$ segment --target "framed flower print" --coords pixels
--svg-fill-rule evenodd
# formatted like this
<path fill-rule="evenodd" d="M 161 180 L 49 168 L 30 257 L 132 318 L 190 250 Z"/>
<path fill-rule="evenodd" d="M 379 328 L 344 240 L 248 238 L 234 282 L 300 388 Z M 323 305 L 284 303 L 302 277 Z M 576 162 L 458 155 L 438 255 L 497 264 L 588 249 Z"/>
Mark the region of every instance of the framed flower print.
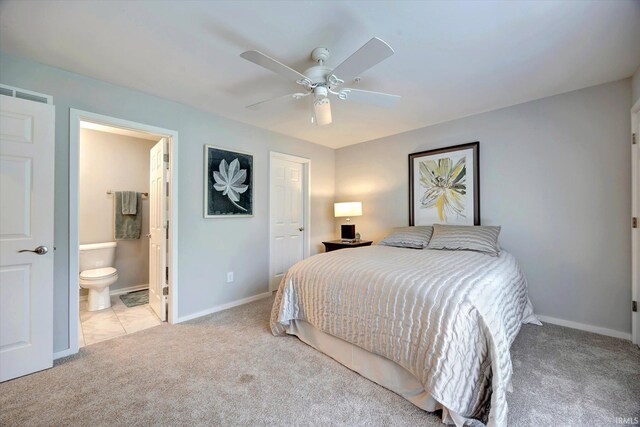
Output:
<path fill-rule="evenodd" d="M 468 225 L 480 225 L 479 163 L 479 141 L 455 146 L 409 154 L 409 225 L 451 224 Z"/>
<path fill-rule="evenodd" d="M 246 153 L 205 145 L 204 151 L 204 218 L 240 217 L 248 217 L 253 216 L 253 155 Z"/>

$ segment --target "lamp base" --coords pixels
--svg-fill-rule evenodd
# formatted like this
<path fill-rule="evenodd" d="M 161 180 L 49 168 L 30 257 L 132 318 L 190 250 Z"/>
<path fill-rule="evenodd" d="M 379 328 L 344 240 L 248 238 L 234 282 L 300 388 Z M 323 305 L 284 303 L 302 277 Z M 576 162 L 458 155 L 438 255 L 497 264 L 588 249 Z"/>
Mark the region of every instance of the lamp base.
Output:
<path fill-rule="evenodd" d="M 345 225 L 341 225 L 341 239 L 344 241 L 355 241 L 356 236 L 355 229 L 355 225 L 353 224 L 347 224 Z"/>

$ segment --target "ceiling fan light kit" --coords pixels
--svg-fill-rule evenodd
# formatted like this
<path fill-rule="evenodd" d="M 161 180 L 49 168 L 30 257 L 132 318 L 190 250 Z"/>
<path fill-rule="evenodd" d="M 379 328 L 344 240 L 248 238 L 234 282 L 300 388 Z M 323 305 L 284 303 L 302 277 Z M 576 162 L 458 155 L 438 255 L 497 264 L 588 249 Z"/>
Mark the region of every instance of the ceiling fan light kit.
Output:
<path fill-rule="evenodd" d="M 332 123 L 332 117 L 330 103 L 330 99 L 326 98 L 319 98 L 314 101 L 314 107 L 315 123 L 320 126 L 326 125 Z"/>
<path fill-rule="evenodd" d="M 383 93 L 349 88 L 341 88 L 345 81 L 360 82 L 359 74 L 367 70 L 393 54 L 393 49 L 385 42 L 375 36 L 357 51 L 335 68 L 325 66 L 325 61 L 329 59 L 330 53 L 326 47 L 316 47 L 311 54 L 311 59 L 319 64 L 310 68 L 301 73 L 258 51 L 251 51 L 243 52 L 240 56 L 275 73 L 304 87 L 305 92 L 286 95 L 263 101 L 247 106 L 250 110 L 258 110 L 274 101 L 286 98 L 298 100 L 309 95 L 313 94 L 313 112 L 311 121 L 319 126 L 327 125 L 332 123 L 331 105 L 329 95 L 333 95 L 342 101 L 352 100 L 387 107 L 392 107 L 400 100 L 400 96 Z"/>

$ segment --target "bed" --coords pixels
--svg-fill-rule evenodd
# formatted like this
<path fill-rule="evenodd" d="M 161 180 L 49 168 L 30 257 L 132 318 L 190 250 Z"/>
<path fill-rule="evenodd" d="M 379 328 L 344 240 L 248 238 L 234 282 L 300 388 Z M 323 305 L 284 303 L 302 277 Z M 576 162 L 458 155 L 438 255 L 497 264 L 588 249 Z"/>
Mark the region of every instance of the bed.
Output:
<path fill-rule="evenodd" d="M 376 245 L 320 254 L 301 261 L 289 269 L 278 288 L 271 316 L 271 328 L 274 335 L 293 335 L 362 375 L 395 392 L 427 411 L 442 410 L 442 421 L 460 426 L 466 424 L 505 427 L 507 420 L 506 392 L 511 390 L 512 367 L 509 349 L 524 322 L 540 324 L 535 316 L 527 292 L 526 280 L 515 258 L 503 249 L 497 257 L 470 251 L 419 250 Z"/>

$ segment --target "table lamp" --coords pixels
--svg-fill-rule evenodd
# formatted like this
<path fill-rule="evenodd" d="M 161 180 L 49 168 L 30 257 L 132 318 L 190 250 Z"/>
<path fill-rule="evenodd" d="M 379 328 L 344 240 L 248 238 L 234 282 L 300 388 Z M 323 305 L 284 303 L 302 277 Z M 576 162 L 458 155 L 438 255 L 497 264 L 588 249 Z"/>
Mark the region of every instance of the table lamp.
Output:
<path fill-rule="evenodd" d="M 347 224 L 341 225 L 341 240 L 352 242 L 356 240 L 355 225 L 350 223 L 350 217 L 358 216 L 362 215 L 362 202 L 345 202 L 341 203 L 334 203 L 334 217 L 346 217 Z"/>

